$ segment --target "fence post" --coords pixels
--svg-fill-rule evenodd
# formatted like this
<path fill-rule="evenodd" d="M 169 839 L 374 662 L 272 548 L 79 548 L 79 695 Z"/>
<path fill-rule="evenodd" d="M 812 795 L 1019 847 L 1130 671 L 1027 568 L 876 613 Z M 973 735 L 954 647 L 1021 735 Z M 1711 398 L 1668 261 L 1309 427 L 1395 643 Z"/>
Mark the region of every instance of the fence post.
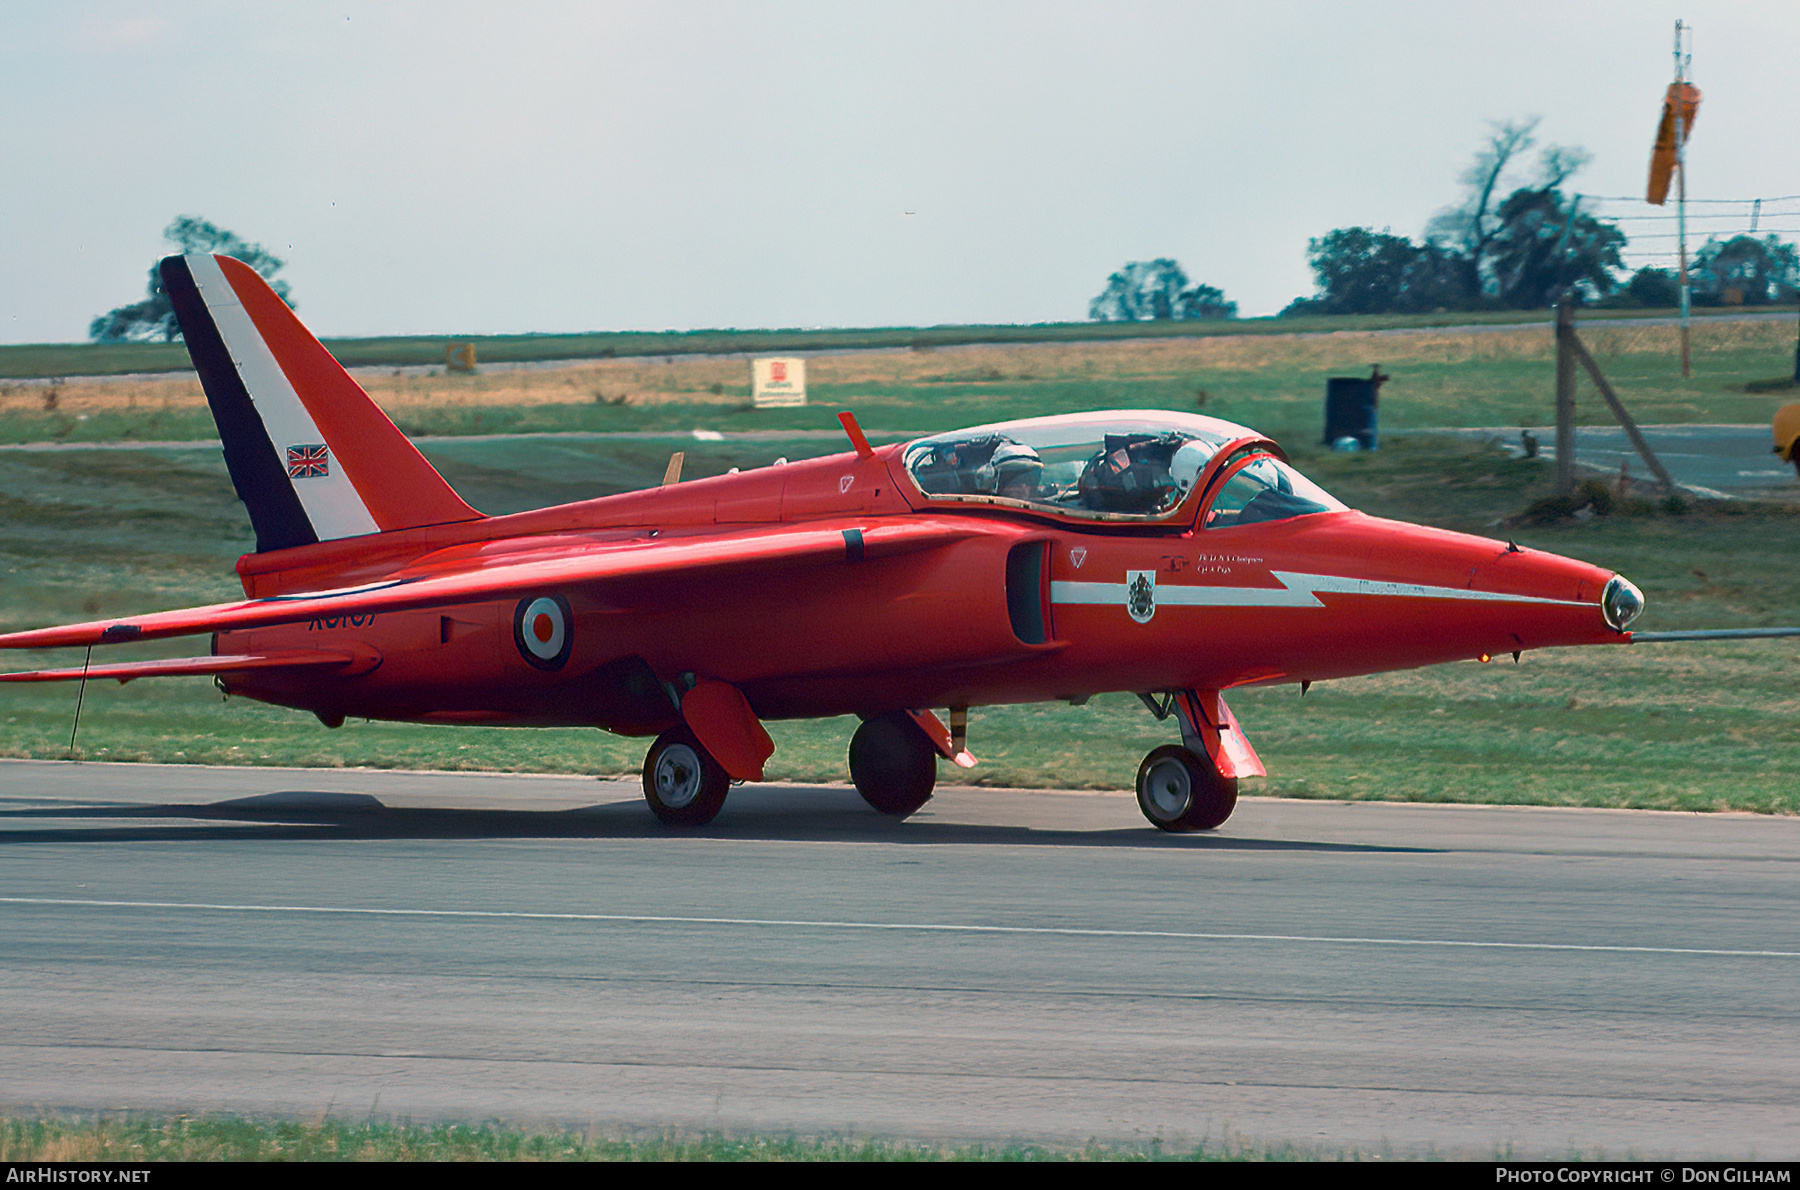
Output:
<path fill-rule="evenodd" d="M 1555 320 L 1556 360 L 1556 459 L 1557 470 L 1556 491 L 1562 495 L 1570 494 L 1574 487 L 1574 412 L 1575 408 L 1576 362 L 1571 342 L 1574 332 L 1573 318 L 1574 304 L 1567 297 L 1556 305 Z"/>

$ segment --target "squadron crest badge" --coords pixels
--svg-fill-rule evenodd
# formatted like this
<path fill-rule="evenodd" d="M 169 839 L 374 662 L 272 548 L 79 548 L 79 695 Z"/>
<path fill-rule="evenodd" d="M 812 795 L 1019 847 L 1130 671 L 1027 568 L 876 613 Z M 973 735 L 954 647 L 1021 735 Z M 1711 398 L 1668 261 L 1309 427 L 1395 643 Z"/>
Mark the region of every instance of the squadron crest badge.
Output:
<path fill-rule="evenodd" d="M 1155 570 L 1127 571 L 1126 578 L 1126 605 L 1131 618 L 1138 623 L 1148 623 L 1156 612 L 1155 591 Z"/>

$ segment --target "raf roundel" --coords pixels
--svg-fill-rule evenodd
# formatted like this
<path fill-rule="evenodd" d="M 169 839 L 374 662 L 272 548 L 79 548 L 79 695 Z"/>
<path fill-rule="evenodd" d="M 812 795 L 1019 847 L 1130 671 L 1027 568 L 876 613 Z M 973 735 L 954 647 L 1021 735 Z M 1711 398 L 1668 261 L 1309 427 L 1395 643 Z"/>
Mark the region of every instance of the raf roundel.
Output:
<path fill-rule="evenodd" d="M 526 661 L 539 669 L 558 670 L 567 662 L 572 646 L 572 619 L 567 601 L 559 596 L 541 596 L 521 600 L 515 612 L 514 635 L 519 651 Z"/>

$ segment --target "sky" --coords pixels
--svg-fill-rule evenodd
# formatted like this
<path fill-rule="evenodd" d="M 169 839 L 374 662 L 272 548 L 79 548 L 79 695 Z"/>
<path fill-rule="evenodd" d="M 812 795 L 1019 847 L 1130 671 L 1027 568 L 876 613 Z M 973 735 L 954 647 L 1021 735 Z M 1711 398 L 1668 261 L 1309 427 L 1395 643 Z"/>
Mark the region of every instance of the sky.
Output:
<path fill-rule="evenodd" d="M 1795 0 L 1422 0 L 1066 3 L 1051 0 L 481 3 L 0 0 L 0 343 L 82 341 L 93 316 L 139 298 L 173 217 L 199 215 L 279 254 L 302 319 L 321 336 L 1076 322 L 1124 263 L 1169 256 L 1257 316 L 1313 291 L 1306 241 L 1339 227 L 1370 226 L 1413 237 L 1462 195 L 1458 180 L 1497 121 L 1538 118 L 1538 143 L 1582 147 L 1593 157 L 1568 188 L 1597 196 L 1641 196 L 1678 17 L 1694 28 L 1690 76 L 1705 95 L 1690 148 L 1690 198 L 1739 199 L 1800 195 L 1800 91 L 1791 78 L 1800 18 Z M 1742 231 L 1747 207 L 1693 207 L 1720 217 L 1700 229 Z M 1800 230 L 1800 214 L 1774 206 L 1758 230 Z M 1658 213 L 1634 199 L 1592 208 L 1622 218 Z M 1632 222 L 1632 234 L 1673 228 Z"/>

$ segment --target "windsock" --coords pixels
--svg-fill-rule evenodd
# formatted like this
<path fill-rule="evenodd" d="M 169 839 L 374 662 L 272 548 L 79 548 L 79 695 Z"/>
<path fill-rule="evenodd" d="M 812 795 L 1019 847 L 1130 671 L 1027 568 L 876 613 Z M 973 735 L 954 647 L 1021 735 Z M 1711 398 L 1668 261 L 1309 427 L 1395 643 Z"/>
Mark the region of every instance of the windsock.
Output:
<path fill-rule="evenodd" d="M 1699 89 L 1688 83 L 1672 83 L 1666 92 L 1651 163 L 1646 201 L 1653 205 L 1665 204 L 1678 153 L 1675 127 L 1678 104 L 1680 112 L 1682 145 L 1690 137 L 1701 96 Z"/>

